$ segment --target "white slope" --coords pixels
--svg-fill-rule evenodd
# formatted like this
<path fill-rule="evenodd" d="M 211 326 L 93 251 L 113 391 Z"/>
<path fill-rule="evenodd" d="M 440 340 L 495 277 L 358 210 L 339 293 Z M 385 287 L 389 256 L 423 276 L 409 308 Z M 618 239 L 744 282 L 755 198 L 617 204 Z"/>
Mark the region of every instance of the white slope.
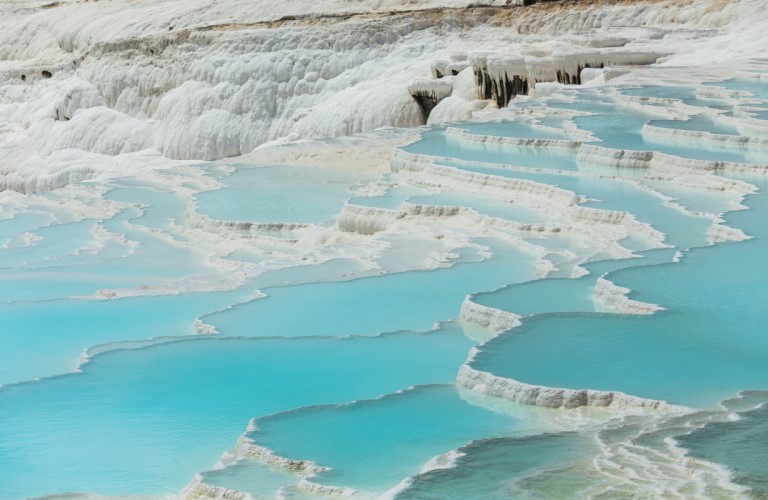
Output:
<path fill-rule="evenodd" d="M 618 3 L 602 1 L 582 6 L 543 5 L 519 9 L 501 0 L 482 2 L 491 8 L 465 8 L 476 3 L 463 0 L 336 0 L 320 2 L 294 1 L 172 1 L 46 2 L 25 0 L 0 2 L 0 187 L 28 191 L 50 189 L 104 172 L 130 172 L 159 159 L 212 160 L 246 154 L 265 142 L 288 139 L 345 136 L 386 126 L 409 127 L 422 123 L 422 113 L 407 91 L 410 82 L 430 75 L 432 64 L 456 52 L 533 53 L 540 49 L 567 51 L 574 45 L 603 46 L 626 40 L 628 50 L 675 52 L 667 64 L 696 64 L 754 55 L 763 40 L 766 4 L 762 0 Z M 436 113 L 438 121 L 466 118 L 488 103 L 473 101 L 469 72 L 457 80 L 457 90 Z"/>

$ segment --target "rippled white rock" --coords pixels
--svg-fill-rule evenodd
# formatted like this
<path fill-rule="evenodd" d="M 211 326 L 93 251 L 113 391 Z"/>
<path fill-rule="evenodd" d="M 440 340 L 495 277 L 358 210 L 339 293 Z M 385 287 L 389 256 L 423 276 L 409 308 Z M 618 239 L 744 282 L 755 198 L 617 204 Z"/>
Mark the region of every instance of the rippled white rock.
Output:
<path fill-rule="evenodd" d="M 474 369 L 469 364 L 465 364 L 460 368 L 457 378 L 457 384 L 469 390 L 488 396 L 496 397 L 525 404 L 556 408 L 575 408 L 586 406 L 608 407 L 617 409 L 628 408 L 668 409 L 673 407 L 666 402 L 635 397 L 620 392 L 583 389 L 578 390 L 574 389 L 554 388 L 528 384 L 511 379 L 500 377 Z"/>
<path fill-rule="evenodd" d="M 630 289 L 616 285 L 616 284 L 602 277 L 597 279 L 593 293 L 593 299 L 600 311 L 624 314 L 649 315 L 665 309 L 661 306 L 633 300 L 628 297 L 631 291 Z"/>
<path fill-rule="evenodd" d="M 422 122 L 421 110 L 406 91 L 412 80 L 427 77 L 435 69 L 456 74 L 453 91 L 435 110 L 435 122 L 467 117 L 485 107 L 470 95 L 471 70 L 463 67 L 483 61 L 498 76 L 527 72 L 532 82 L 551 80 L 558 67 L 600 64 L 645 63 L 660 51 L 678 52 L 669 63 L 708 61 L 725 57 L 724 41 L 738 41 L 741 54 L 755 48 L 764 2 L 747 0 L 726 8 L 714 0 L 690 4 L 593 5 L 564 9 L 515 8 L 516 2 L 487 0 L 478 8 L 462 10 L 475 3 L 462 0 L 432 0 L 415 3 L 402 0 L 327 1 L 321 4 L 301 1 L 275 3 L 227 0 L 214 6 L 200 0 L 155 3 L 118 1 L 108 4 L 24 0 L 0 5 L 0 185 L 25 191 L 52 189 L 101 174 L 135 169 L 151 153 L 174 159 L 214 159 L 248 153 L 262 143 L 285 137 L 322 137 L 346 135 L 386 126 L 412 126 Z M 685 37 L 675 37 L 674 25 L 682 19 L 688 27 L 724 27 L 729 31 L 694 45 Z M 548 35 L 573 32 L 557 45 L 520 46 L 520 55 L 502 55 L 513 45 L 528 40 L 528 34 Z M 622 26 L 627 36 L 598 35 L 597 27 Z M 491 50 L 490 56 L 476 55 L 477 50 Z M 702 31 L 696 37 L 712 36 L 717 33 Z M 427 14 L 405 14 L 416 9 Z M 643 25 L 668 27 L 648 29 Z"/>

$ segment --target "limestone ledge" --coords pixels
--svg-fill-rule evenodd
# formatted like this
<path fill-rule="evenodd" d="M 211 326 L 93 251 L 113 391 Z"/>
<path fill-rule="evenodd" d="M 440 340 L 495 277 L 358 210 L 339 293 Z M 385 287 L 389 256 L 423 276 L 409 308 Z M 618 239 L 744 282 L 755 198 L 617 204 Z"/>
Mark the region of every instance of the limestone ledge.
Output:
<path fill-rule="evenodd" d="M 670 404 L 662 401 L 641 398 L 614 391 L 602 391 L 586 389 L 576 389 L 554 388 L 528 384 L 511 379 L 496 376 L 473 368 L 468 364 L 464 364 L 459 370 L 456 381 L 458 385 L 474 392 L 488 396 L 496 397 L 525 404 L 554 408 L 577 408 L 587 406 L 603 407 L 615 409 L 632 408 L 643 408 L 664 410 L 674 408 Z"/>
<path fill-rule="evenodd" d="M 631 290 L 627 288 L 621 287 L 604 278 L 601 277 L 597 279 L 593 293 L 593 299 L 606 311 L 622 314 L 649 315 L 666 308 L 657 305 L 633 300 L 628 297 Z"/>
<path fill-rule="evenodd" d="M 465 299 L 462 305 L 459 318 L 463 321 L 476 324 L 490 329 L 498 333 L 509 330 L 520 325 L 520 316 L 516 314 L 498 309 L 481 305 L 475 302 L 472 295 L 468 295 Z"/>

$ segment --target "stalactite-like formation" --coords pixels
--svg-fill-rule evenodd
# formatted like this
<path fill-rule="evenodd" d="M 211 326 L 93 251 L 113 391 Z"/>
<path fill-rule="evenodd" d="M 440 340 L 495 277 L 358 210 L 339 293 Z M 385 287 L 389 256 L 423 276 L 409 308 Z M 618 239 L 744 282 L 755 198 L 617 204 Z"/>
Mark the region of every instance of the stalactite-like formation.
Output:
<path fill-rule="evenodd" d="M 478 99 L 493 99 L 500 108 L 507 106 L 512 99 L 519 95 L 527 95 L 539 82 L 556 82 L 567 85 L 578 85 L 582 83 L 581 74 L 585 68 L 601 69 L 607 66 L 626 65 L 644 65 L 653 63 L 663 54 L 655 53 L 600 50 L 590 51 L 569 51 L 555 52 L 550 55 L 504 56 L 482 53 L 472 54 L 468 57 L 474 72 Z"/>
<path fill-rule="evenodd" d="M 443 99 L 451 95 L 453 88 L 452 82 L 445 80 L 419 80 L 415 81 L 409 85 L 408 90 L 410 94 L 419 106 L 422 112 L 423 122 L 426 123 L 432 110 Z"/>
<path fill-rule="evenodd" d="M 467 53 L 459 52 L 450 55 L 450 61 L 440 60 L 433 62 L 431 69 L 432 71 L 433 78 L 439 79 L 445 76 L 456 76 L 463 70 L 469 67 L 470 63 L 467 59 Z"/>

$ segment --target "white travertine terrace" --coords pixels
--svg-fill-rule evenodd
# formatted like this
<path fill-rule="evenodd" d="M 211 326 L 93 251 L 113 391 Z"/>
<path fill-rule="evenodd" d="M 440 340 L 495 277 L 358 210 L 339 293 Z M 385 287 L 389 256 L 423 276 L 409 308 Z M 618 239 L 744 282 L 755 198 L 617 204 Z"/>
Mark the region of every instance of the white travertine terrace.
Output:
<path fill-rule="evenodd" d="M 186 499 L 198 499 L 202 498 L 222 500 L 253 500 L 253 495 L 243 492 L 209 484 L 204 481 L 200 474 L 197 474 L 193 480 L 180 492 L 180 497 Z"/>
<path fill-rule="evenodd" d="M 473 297 L 470 295 L 463 301 L 459 318 L 463 321 L 479 325 L 488 328 L 497 333 L 503 332 L 520 325 L 520 316 L 516 314 L 499 309 L 481 305 L 473 301 Z"/>
<path fill-rule="evenodd" d="M 694 143 L 701 144 L 712 147 L 726 147 L 740 149 L 745 149 L 754 148 L 758 150 L 764 150 L 768 149 L 768 138 L 719 134 L 704 131 L 700 131 L 659 127 L 649 124 L 644 124 L 642 131 L 643 138 L 648 138 L 658 142 L 675 144 L 676 143 L 685 143 L 689 144 Z"/>
<path fill-rule="evenodd" d="M 293 460 L 278 456 L 271 450 L 267 448 L 256 444 L 248 437 L 243 434 L 238 440 L 234 453 L 237 457 L 257 460 L 278 468 L 304 476 L 310 476 L 327 469 L 319 466 L 310 461 L 302 460 Z"/>
<path fill-rule="evenodd" d="M 662 401 L 641 398 L 614 391 L 602 391 L 586 389 L 576 389 L 554 388 L 528 384 L 511 379 L 500 377 L 472 368 L 471 363 L 474 351 L 468 360 L 459 370 L 456 382 L 461 386 L 471 391 L 488 396 L 496 397 L 525 404 L 556 408 L 575 408 L 586 406 L 606 407 L 615 409 L 632 408 L 666 409 L 673 408 L 669 404 Z"/>
<path fill-rule="evenodd" d="M 623 314 L 649 315 L 665 309 L 661 306 L 633 300 L 628 297 L 631 290 L 617 285 L 605 278 L 599 277 L 596 282 L 593 294 L 593 299 L 599 306 L 600 310 Z"/>
<path fill-rule="evenodd" d="M 447 78 L 437 80 L 417 80 L 411 83 L 408 87 L 408 92 L 418 104 L 422 111 L 426 122 L 431 112 L 438 103 L 452 94 L 453 88 L 452 82 Z"/>
<path fill-rule="evenodd" d="M 396 220 L 401 219 L 404 215 L 401 211 L 375 207 L 370 207 L 346 203 L 343 207 L 337 219 L 337 227 L 342 231 L 368 235 L 386 230 Z"/>
<path fill-rule="evenodd" d="M 296 162 L 318 162 L 319 143 L 305 144 L 297 139 L 346 136 L 389 126 L 406 127 L 434 122 L 493 117 L 515 97 L 542 96 L 564 90 L 566 84 L 630 83 L 623 75 L 639 65 L 686 66 L 722 64 L 726 75 L 732 58 L 750 58 L 763 44 L 768 1 L 636 2 L 632 5 L 598 1 L 568 9 L 510 10 L 523 1 L 424 0 L 295 1 L 229 0 L 214 3 L 198 0 L 84 2 L 24 0 L 0 3 L 0 189 L 31 193 L 65 188 L 85 179 L 105 180 L 130 174 L 145 179 L 162 169 L 188 167 L 190 162 L 246 155 L 244 162 L 270 161 L 273 141 L 291 142 Z M 531 236 L 563 234 L 595 245 L 591 252 L 626 257 L 631 253 L 617 242 L 630 234 L 644 236 L 653 246 L 663 246 L 663 234 L 623 212 L 580 207 L 581 196 L 541 183 L 481 174 L 439 164 L 440 158 L 397 152 L 391 160 L 392 171 L 403 184 L 441 193 L 452 189 L 515 202 L 546 215 L 546 223 L 526 224 L 484 215 L 470 208 L 404 202 L 396 211 L 345 203 L 333 228 L 302 224 L 216 221 L 190 207 L 182 233 L 215 259 L 253 243 L 293 264 L 320 252 L 369 259 L 383 244 L 378 233 L 432 236 L 453 225 L 467 237 L 500 235 L 538 253 L 540 277 L 553 269 Z M 580 164 L 639 169 L 645 178 L 734 194 L 735 201 L 754 190 L 748 184 L 709 175 L 717 172 L 767 173 L 768 166 L 686 159 L 652 152 L 620 150 L 582 144 L 585 133 L 569 141 L 497 138 L 449 127 L 446 133 L 456 140 L 508 147 L 552 149 L 575 153 Z M 472 369 L 471 359 L 460 369 L 457 384 L 482 394 L 549 407 L 670 408 L 664 403 L 613 392 L 539 387 Z M 766 121 L 752 118 L 748 98 L 731 116 L 712 115 L 719 123 L 734 126 L 748 138 L 645 126 L 642 134 L 657 141 L 696 142 L 757 151 L 768 146 Z M 462 306 L 460 318 L 501 333 L 521 323 L 517 314 L 479 305 L 469 295 Z M 660 307 L 629 300 L 625 289 L 599 278 L 594 299 L 615 313 L 650 314 Z M 320 469 L 310 462 L 285 459 L 243 438 L 236 449 L 242 455 L 307 475 Z M 329 157 L 363 168 L 387 155 L 328 141 Z M 183 493 L 189 497 L 246 498 L 242 493 L 208 485 L 198 477 Z M 743 240 L 749 236 L 716 220 L 709 231 L 710 242 Z M 617 99 L 646 111 L 671 100 L 616 95 Z M 674 102 L 658 113 L 669 119 L 695 115 L 696 107 Z M 701 87 L 698 94 L 739 102 L 746 96 L 723 88 Z M 323 494 L 346 495 L 352 491 L 301 481 L 300 487 Z M 212 284 L 181 283 L 163 290 L 167 293 L 212 288 Z M 197 334 L 217 334 L 213 327 L 197 319 L 193 327 Z M 100 298 L 118 298 L 131 293 L 100 289 Z M 62 204 L 76 205 L 78 195 L 62 195 Z M 114 207 L 99 207 L 102 219 L 114 215 Z M 238 283 L 236 268 L 218 265 Z M 586 168 L 572 175 L 603 175 Z M 261 233 L 288 232 L 286 239 Z M 555 44 L 550 37 L 570 32 Z M 621 26 L 626 37 L 608 29 Z M 38 236 L 26 234 L 28 245 Z"/>
<path fill-rule="evenodd" d="M 520 138 L 500 136 L 492 136 L 475 134 L 468 130 L 455 127 L 448 127 L 445 132 L 447 136 L 457 138 L 464 142 L 465 141 L 493 145 L 499 145 L 524 149 L 526 148 L 573 152 L 581 146 L 581 141 L 550 139 L 528 138 Z"/>

